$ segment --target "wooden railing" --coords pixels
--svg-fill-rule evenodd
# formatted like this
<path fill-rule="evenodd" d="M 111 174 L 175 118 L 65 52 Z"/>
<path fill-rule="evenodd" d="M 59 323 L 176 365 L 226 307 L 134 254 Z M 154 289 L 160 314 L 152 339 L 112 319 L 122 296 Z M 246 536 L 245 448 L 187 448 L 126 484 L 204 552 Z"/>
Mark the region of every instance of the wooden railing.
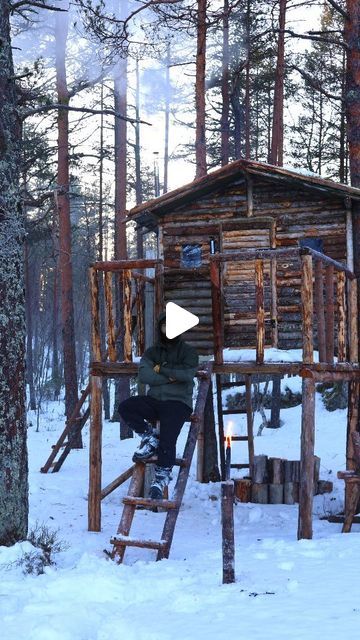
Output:
<path fill-rule="evenodd" d="M 255 303 L 256 325 L 256 363 L 261 365 L 264 361 L 265 334 L 264 285 L 264 261 L 269 261 L 274 266 L 278 259 L 299 259 L 301 264 L 301 302 L 299 306 L 302 322 L 302 336 L 303 362 L 307 364 L 313 363 L 314 355 L 314 326 L 317 330 L 317 344 L 320 362 L 333 364 L 335 355 L 338 362 L 358 362 L 357 309 L 357 285 L 355 274 L 344 265 L 321 253 L 306 247 L 295 248 L 273 249 L 247 249 L 240 252 L 218 253 L 210 257 L 210 270 L 214 335 L 214 354 L 216 364 L 223 364 L 224 330 L 224 322 L 222 280 L 222 270 L 224 263 L 231 262 L 255 261 Z M 277 302 L 271 299 L 270 317 L 272 326 L 278 328 Z M 271 286 L 272 299 L 276 294 L 276 278 Z"/>
<path fill-rule="evenodd" d="M 132 348 L 133 336 L 132 309 L 136 306 L 137 330 L 137 355 L 142 355 L 145 349 L 146 333 L 144 307 L 144 288 L 146 283 L 151 283 L 153 287 L 152 299 L 154 323 L 163 306 L 163 264 L 161 260 L 127 260 L 107 262 L 96 262 L 90 269 L 91 312 L 92 318 L 92 360 L 116 362 L 120 360 L 129 364 L 133 359 Z M 155 270 L 154 277 L 150 277 L 140 271 L 151 268 Z M 104 309 L 103 320 L 105 326 L 102 326 L 100 310 L 102 304 Z M 102 343 L 102 336 L 105 336 L 106 349 Z M 148 339 L 153 341 L 153 334 Z"/>

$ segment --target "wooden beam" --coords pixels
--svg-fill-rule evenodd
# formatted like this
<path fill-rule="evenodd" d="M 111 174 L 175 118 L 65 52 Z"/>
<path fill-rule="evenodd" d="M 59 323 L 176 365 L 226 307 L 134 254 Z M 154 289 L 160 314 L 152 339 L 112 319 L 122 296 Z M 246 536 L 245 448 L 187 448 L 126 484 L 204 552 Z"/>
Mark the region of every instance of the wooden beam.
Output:
<path fill-rule="evenodd" d="M 344 272 L 337 272 L 337 291 L 336 295 L 337 303 L 338 331 L 337 333 L 338 351 L 337 358 L 338 356 L 338 362 L 342 362 L 346 361 L 346 319 L 345 296 L 345 288 L 346 280 Z"/>
<path fill-rule="evenodd" d="M 319 362 L 326 362 L 326 348 L 325 325 L 324 291 L 323 266 L 321 260 L 315 260 L 315 270 L 314 268 L 315 276 L 314 301 L 315 313 L 317 325 L 317 334 L 319 357 Z"/>
<path fill-rule="evenodd" d="M 114 363 L 117 359 L 116 343 L 115 328 L 115 324 L 114 311 L 112 289 L 112 273 L 108 271 L 104 273 L 104 287 L 105 301 L 106 323 L 106 333 L 107 337 L 108 351 L 109 359 Z"/>
<path fill-rule="evenodd" d="M 333 363 L 334 359 L 334 269 L 333 265 L 326 265 L 325 278 L 326 300 L 325 312 L 326 324 L 326 361 L 329 363 Z"/>
<path fill-rule="evenodd" d="M 211 287 L 212 307 L 213 332 L 214 346 L 214 355 L 216 364 L 223 364 L 223 318 L 222 311 L 221 288 L 221 266 L 215 262 L 213 260 L 210 264 L 210 273 Z"/>
<path fill-rule="evenodd" d="M 131 285 L 131 270 L 127 269 L 123 271 L 123 308 L 124 330 L 124 341 L 123 345 L 124 355 L 124 362 L 132 362 L 132 324 L 131 301 L 132 288 Z"/>
<path fill-rule="evenodd" d="M 264 360 L 265 330 L 264 296 L 264 265 L 263 260 L 257 259 L 255 262 L 255 285 L 256 307 L 256 364 L 262 364 Z"/>
<path fill-rule="evenodd" d="M 151 259 L 140 259 L 138 260 L 117 260 L 109 261 L 95 262 L 92 266 L 95 270 L 100 271 L 120 271 L 128 269 L 140 269 L 153 268 L 162 261 L 161 260 Z"/>

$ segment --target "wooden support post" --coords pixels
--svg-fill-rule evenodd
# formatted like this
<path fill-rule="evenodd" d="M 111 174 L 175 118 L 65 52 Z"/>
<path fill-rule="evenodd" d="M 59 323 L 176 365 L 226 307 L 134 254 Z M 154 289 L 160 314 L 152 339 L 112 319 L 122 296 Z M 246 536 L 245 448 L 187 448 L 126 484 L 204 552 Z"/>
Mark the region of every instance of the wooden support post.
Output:
<path fill-rule="evenodd" d="M 301 255 L 302 272 L 301 289 L 303 341 L 303 363 L 313 363 L 313 280 L 312 255 Z"/>
<path fill-rule="evenodd" d="M 350 362 L 357 363 L 359 359 L 358 354 L 358 314 L 357 291 L 357 279 L 353 279 L 348 281 L 349 282 L 348 307 L 348 321 L 349 343 L 349 352 Z"/>
<path fill-rule="evenodd" d="M 123 305 L 124 315 L 123 313 L 124 321 L 124 343 L 123 347 L 124 351 L 124 362 L 132 362 L 132 325 L 131 302 L 131 270 L 127 269 L 123 271 Z"/>
<path fill-rule="evenodd" d="M 254 463 L 254 449 L 253 426 L 253 412 L 252 408 L 251 387 L 251 375 L 245 375 L 246 402 L 247 433 L 248 437 L 249 468 L 250 478 L 252 475 L 252 471 Z"/>
<path fill-rule="evenodd" d="M 137 348 L 136 352 L 137 356 L 142 356 L 144 352 L 145 348 L 145 333 L 144 310 L 144 281 L 136 278 L 135 283 L 136 300 L 137 322 Z"/>
<path fill-rule="evenodd" d="M 325 309 L 326 329 L 326 361 L 329 363 L 333 363 L 334 359 L 334 268 L 331 264 L 326 266 L 325 275 L 326 303 Z"/>
<path fill-rule="evenodd" d="M 359 416 L 360 386 L 359 382 L 354 381 L 350 381 L 348 387 L 348 404 L 347 427 L 346 452 L 346 470 L 355 470 L 357 465 L 355 460 L 353 442 L 352 437 L 352 433 L 357 431 L 358 427 Z M 353 486 L 349 483 L 345 483 L 345 512 L 349 511 L 350 505 L 352 500 Z"/>
<path fill-rule="evenodd" d="M 105 302 L 106 324 L 106 330 L 108 350 L 108 355 L 111 362 L 116 362 L 117 358 L 116 345 L 115 324 L 114 315 L 113 301 L 112 288 L 112 274 L 109 270 L 104 273 L 104 286 Z"/>
<path fill-rule="evenodd" d="M 299 509 L 298 530 L 298 539 L 312 539 L 312 511 L 314 488 L 314 445 L 315 423 L 315 384 L 313 378 L 304 378 L 302 384 L 302 414 L 301 437 L 300 483 Z"/>
<path fill-rule="evenodd" d="M 270 269 L 271 291 L 271 344 L 273 348 L 278 348 L 278 315 L 277 292 L 276 272 L 277 270 L 277 258 L 272 258 L 270 262 Z"/>
<path fill-rule="evenodd" d="M 234 518 L 233 514 L 234 492 L 234 485 L 233 481 L 221 482 L 221 502 L 222 524 L 222 546 L 223 568 L 223 584 L 227 584 L 235 582 L 235 557 L 234 534 Z"/>
<path fill-rule="evenodd" d="M 220 457 L 221 475 L 221 479 L 225 481 L 225 448 L 224 429 L 224 425 L 222 403 L 221 375 L 216 373 L 216 381 L 217 403 L 218 425 L 219 441 Z"/>
<path fill-rule="evenodd" d="M 325 325 L 324 291 L 323 270 L 322 262 L 319 260 L 315 260 L 315 282 L 314 303 L 317 326 L 317 336 L 319 356 L 319 362 L 326 362 L 326 348 Z"/>
<path fill-rule="evenodd" d="M 164 266 L 162 261 L 156 265 L 155 272 L 155 303 L 154 318 L 155 328 L 157 328 L 157 324 L 158 318 L 160 314 L 164 309 Z"/>
<path fill-rule="evenodd" d="M 90 531 L 100 531 L 101 527 L 101 450 L 102 428 L 102 381 L 101 377 L 95 376 L 91 376 L 90 381 L 90 414 L 89 479 L 88 518 L 88 527 Z M 91 305 L 92 329 L 92 356 L 93 360 L 101 361 L 101 356 L 100 322 L 99 305 L 99 291 L 97 273 L 95 268 L 90 268 L 90 283 Z"/>
<path fill-rule="evenodd" d="M 338 326 L 337 339 L 338 337 L 338 362 L 346 362 L 346 320 L 345 297 L 345 273 L 342 271 L 337 271 L 337 304 Z"/>
<path fill-rule="evenodd" d="M 210 267 L 211 290 L 212 300 L 212 314 L 213 326 L 214 348 L 214 356 L 216 364 L 223 364 L 223 321 L 222 312 L 221 289 L 221 264 L 214 260 L 210 260 Z"/>
<path fill-rule="evenodd" d="M 261 365 L 264 361 L 265 329 L 264 295 L 264 264 L 262 259 L 257 259 L 255 262 L 255 284 L 256 306 L 256 321 L 257 325 L 256 342 L 256 363 Z"/>

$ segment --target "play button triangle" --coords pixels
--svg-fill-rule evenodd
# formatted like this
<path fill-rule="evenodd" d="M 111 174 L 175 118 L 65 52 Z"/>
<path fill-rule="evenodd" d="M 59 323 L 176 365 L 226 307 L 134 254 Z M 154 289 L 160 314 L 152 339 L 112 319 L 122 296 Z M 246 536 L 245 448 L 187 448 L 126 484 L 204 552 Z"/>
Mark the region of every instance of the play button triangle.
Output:
<path fill-rule="evenodd" d="M 168 339 L 172 339 L 195 326 L 199 323 L 199 318 L 195 315 L 183 308 L 172 302 L 166 303 L 166 336 Z"/>

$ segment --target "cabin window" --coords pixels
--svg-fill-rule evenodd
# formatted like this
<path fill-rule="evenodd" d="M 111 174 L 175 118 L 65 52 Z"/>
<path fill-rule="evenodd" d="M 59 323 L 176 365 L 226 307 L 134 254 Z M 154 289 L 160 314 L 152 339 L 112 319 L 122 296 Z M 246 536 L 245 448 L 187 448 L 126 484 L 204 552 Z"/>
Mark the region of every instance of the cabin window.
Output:
<path fill-rule="evenodd" d="M 309 237 L 301 239 L 300 238 L 299 243 L 300 247 L 307 247 L 322 253 L 324 252 L 323 245 L 323 239 L 318 237 Z"/>
<path fill-rule="evenodd" d="M 182 246 L 181 259 L 181 266 L 188 268 L 200 267 L 202 263 L 202 253 L 201 244 L 187 244 Z"/>

